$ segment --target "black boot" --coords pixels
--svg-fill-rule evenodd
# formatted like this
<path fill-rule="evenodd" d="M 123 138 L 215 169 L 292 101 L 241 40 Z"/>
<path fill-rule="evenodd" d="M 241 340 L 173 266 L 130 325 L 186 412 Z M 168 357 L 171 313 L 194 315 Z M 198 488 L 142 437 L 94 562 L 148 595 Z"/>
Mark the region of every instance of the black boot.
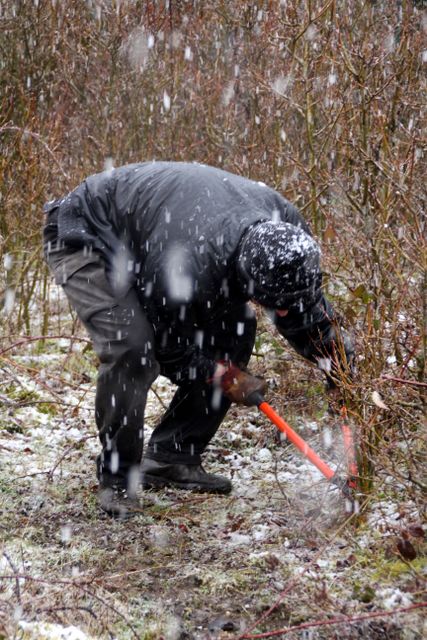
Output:
<path fill-rule="evenodd" d="M 142 512 L 142 506 L 137 497 L 131 494 L 122 486 L 110 486 L 100 485 L 98 492 L 98 503 L 101 509 L 114 518 L 125 520 Z"/>
<path fill-rule="evenodd" d="M 154 460 L 155 459 L 145 458 L 142 464 L 142 485 L 144 489 L 160 488 L 165 487 L 173 487 L 196 492 L 201 492 L 225 494 L 230 493 L 232 486 L 230 481 L 226 478 L 222 476 L 207 473 L 200 465 L 176 464 L 171 464 Z"/>

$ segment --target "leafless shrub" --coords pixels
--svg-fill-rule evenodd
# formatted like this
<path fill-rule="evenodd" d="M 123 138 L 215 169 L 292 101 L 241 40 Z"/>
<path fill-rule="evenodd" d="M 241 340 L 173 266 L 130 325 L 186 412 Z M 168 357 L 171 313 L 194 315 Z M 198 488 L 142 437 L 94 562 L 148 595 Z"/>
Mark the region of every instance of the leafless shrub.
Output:
<path fill-rule="evenodd" d="M 307 0 L 296 2 L 170 2 L 11 2 L 0 0 L 1 96 L 0 137 L 1 215 L 0 219 L 2 319 L 6 343 L 9 335 L 35 331 L 35 308 L 44 308 L 41 333 L 49 332 L 49 279 L 41 254 L 42 202 L 73 187 L 88 174 L 102 169 L 107 157 L 118 164 L 155 158 L 195 160 L 217 165 L 272 184 L 300 206 L 323 243 L 328 292 L 356 337 L 359 374 L 347 388 L 348 407 L 360 438 L 363 488 L 370 486 L 374 469 L 392 471 L 412 490 L 419 485 L 426 350 L 425 152 L 425 36 L 427 18 L 421 2 Z M 386 410 L 372 400 L 374 390 L 384 399 Z"/>

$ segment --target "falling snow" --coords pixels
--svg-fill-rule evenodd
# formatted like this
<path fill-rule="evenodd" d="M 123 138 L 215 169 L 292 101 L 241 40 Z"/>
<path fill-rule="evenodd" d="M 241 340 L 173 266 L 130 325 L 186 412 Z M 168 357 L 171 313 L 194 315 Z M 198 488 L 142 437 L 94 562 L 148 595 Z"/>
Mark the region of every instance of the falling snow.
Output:
<path fill-rule="evenodd" d="M 395 397 L 380 376 L 362 397 L 382 421 L 365 425 L 374 445 L 380 434 L 384 439 L 373 492 L 352 504 L 255 408 L 233 406 L 204 457 L 207 468 L 232 478 L 231 496 L 188 495 L 179 490 L 141 491 L 139 467 L 132 468 L 129 490 L 140 493 L 143 512 L 130 522 L 108 520 L 97 508 L 95 462 L 100 449 L 94 424 L 96 360 L 58 285 L 48 283 L 51 333 L 75 337 L 39 341 L 2 353 L 0 401 L 1 529 L 0 576 L 0 636 L 34 640 L 83 640 L 140 637 L 170 640 L 238 637 L 277 602 L 276 615 L 250 630 L 255 634 L 279 625 L 409 607 L 421 600 L 425 550 L 421 508 L 401 468 L 391 476 L 387 458 L 393 447 L 415 462 L 421 452 L 393 437 Z M 427 58 L 423 40 L 427 19 L 419 1 L 399 2 L 378 20 L 388 2 L 370 2 L 367 13 L 380 37 L 376 42 L 351 24 L 366 17 L 350 4 L 324 7 L 282 0 L 275 3 L 219 3 L 221 10 L 195 2 L 191 12 L 171 1 L 144 4 L 142 13 L 121 1 L 80 3 L 88 19 L 72 28 L 78 4 L 36 1 L 3 3 L 4 30 L 17 35 L 8 70 L 6 44 L 0 67 L 9 71 L 5 103 L 10 113 L 1 128 L 3 147 L 25 160 L 20 172 L 11 173 L 0 196 L 3 211 L 12 210 L 12 222 L 40 219 L 39 192 L 44 187 L 49 198 L 89 166 L 115 181 L 119 159 L 208 158 L 253 178 L 258 198 L 268 197 L 267 174 L 310 213 L 317 206 L 327 225 L 339 208 L 372 239 L 368 207 L 379 207 L 377 226 L 382 238 L 419 249 L 405 220 L 419 210 L 413 200 L 425 154 L 420 128 L 423 114 L 418 105 L 414 82 Z M 217 271 L 231 240 L 226 231 L 231 212 L 218 229 L 199 224 L 205 206 L 217 210 L 216 191 L 203 182 L 208 168 L 197 163 L 201 197 L 181 225 L 180 243 L 170 242 L 181 207 L 159 207 L 160 237 L 155 238 L 163 263 L 146 278 L 144 260 L 132 252 L 140 239 L 127 227 L 111 248 L 107 276 L 120 296 L 138 279 L 146 308 L 161 300 L 162 311 L 171 306 L 182 324 L 188 319 L 196 292 L 206 293 L 201 314 L 215 313 L 216 296 L 203 288 L 203 274 Z M 266 321 L 249 368 L 268 379 L 271 402 L 340 475 L 347 470 L 338 416 L 328 411 L 321 371 L 292 364 L 273 324 Z M 267 270 L 254 266 L 244 293 L 253 298 L 255 284 L 269 287 L 271 272 L 286 262 L 287 272 L 272 281 L 282 289 L 311 286 L 321 251 L 314 240 L 301 230 L 264 260 Z M 411 342 L 415 314 L 399 312 L 393 297 L 398 292 L 391 280 L 387 310 L 373 297 L 372 312 L 396 309 L 396 353 L 387 351 L 386 338 L 380 337 L 384 364 L 408 383 L 419 365 L 415 340 Z M 302 631 L 302 637 L 375 637 L 422 638 L 424 620 L 413 613 L 359 624 Z M 29 280 L 38 273 L 10 245 L 6 220 L 1 229 L 3 283 L 0 310 L 6 327 L 30 290 L 16 276 L 29 265 Z M 147 396 L 146 421 L 136 435 L 148 441 L 177 388 L 160 375 Z M 349 249 L 337 279 L 326 283 L 330 294 L 348 302 L 356 286 Z M 31 326 L 39 336 L 44 328 L 40 305 L 30 299 L 20 333 Z M 386 285 L 387 269 L 374 269 L 364 280 L 369 297 Z M 275 202 L 268 205 L 269 231 L 276 239 L 285 209 Z M 212 336 L 199 328 L 191 334 L 192 349 L 201 350 Z M 250 259 L 260 254 L 269 239 L 267 231 L 252 245 Z M 404 283 L 412 293 L 420 290 L 421 278 L 415 271 Z M 231 324 L 230 337 L 244 336 L 247 319 Z M 414 559 L 401 558 L 397 541 L 413 545 Z M 221 275 L 221 296 L 233 295 L 233 284 Z M 374 316 L 369 342 L 373 355 L 378 334 Z M 118 471 L 122 462 L 116 450 L 111 452 L 111 470 Z M 215 387 L 211 407 L 218 410 L 224 395 Z M 249 216 L 251 197 L 244 189 L 238 193 Z M 149 342 L 137 365 L 147 366 L 152 346 Z M 330 358 L 318 358 L 318 369 L 331 372 Z M 132 221 L 134 198 L 128 198 L 125 220 Z M 26 210 L 16 206 L 20 189 L 27 196 Z M 120 399 L 113 393 L 106 403 L 116 410 Z M 306 272 L 299 262 L 308 256 L 314 260 Z M 204 40 L 210 12 L 216 22 Z M 126 338 L 126 328 L 113 334 L 118 343 Z M 352 509 L 363 517 L 346 525 Z M 220 189 L 232 189 L 229 178 L 223 177 Z M 359 118 L 361 105 L 368 105 L 367 118 Z M 189 366 L 189 379 L 197 378 L 197 368 Z M 382 326 L 387 334 L 394 328 L 387 319 Z M 328 251 L 326 269 L 335 268 Z M 139 167 L 126 179 L 137 181 Z M 37 297 L 43 283 L 34 278 Z M 405 74 L 407 60 L 415 72 Z M 61 203 L 71 206 L 71 193 Z M 409 91 L 397 91 L 401 81 Z"/>

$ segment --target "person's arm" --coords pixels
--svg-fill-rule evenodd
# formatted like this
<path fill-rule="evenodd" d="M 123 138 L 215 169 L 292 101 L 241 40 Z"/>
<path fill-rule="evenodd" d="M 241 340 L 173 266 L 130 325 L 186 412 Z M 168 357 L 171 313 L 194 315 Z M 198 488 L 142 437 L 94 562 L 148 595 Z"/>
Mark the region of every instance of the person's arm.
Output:
<path fill-rule="evenodd" d="M 354 349 L 351 339 L 339 325 L 338 320 L 329 302 L 323 295 L 321 300 L 305 313 L 291 312 L 282 318 L 275 314 L 274 322 L 279 332 L 300 355 L 312 362 L 316 363 L 318 367 L 324 371 L 329 385 L 334 387 L 339 376 L 340 370 L 351 370 L 354 357 Z"/>

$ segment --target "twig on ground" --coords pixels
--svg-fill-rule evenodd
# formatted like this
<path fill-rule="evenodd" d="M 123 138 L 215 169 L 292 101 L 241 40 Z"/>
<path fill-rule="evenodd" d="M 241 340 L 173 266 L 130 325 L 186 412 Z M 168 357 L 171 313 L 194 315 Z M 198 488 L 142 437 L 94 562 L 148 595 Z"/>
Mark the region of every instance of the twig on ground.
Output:
<path fill-rule="evenodd" d="M 287 634 L 291 632 L 304 630 L 309 628 L 334 625 L 349 624 L 369 619 L 383 617 L 383 618 L 401 614 L 408 613 L 414 610 L 427 607 L 427 601 L 422 602 L 390 611 L 378 611 L 356 616 L 347 616 L 343 618 L 326 619 L 317 621 L 304 623 L 290 627 L 275 630 L 257 634 L 246 634 L 239 636 L 239 640 L 241 639 L 252 640 Z"/>
<path fill-rule="evenodd" d="M 383 375 L 382 374 L 381 379 L 392 381 L 397 383 L 410 385 L 417 386 L 425 388 L 427 388 L 427 383 L 422 382 L 420 381 L 403 379 L 398 377 L 387 375 Z"/>

